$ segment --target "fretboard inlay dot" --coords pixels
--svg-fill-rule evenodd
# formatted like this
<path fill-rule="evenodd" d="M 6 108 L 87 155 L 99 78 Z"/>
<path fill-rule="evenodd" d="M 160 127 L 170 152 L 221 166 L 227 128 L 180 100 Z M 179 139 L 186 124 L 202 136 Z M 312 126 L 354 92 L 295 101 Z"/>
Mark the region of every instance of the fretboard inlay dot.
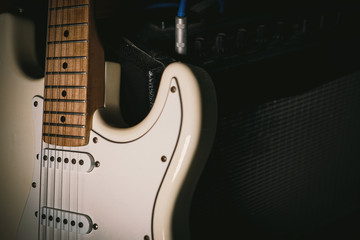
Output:
<path fill-rule="evenodd" d="M 69 36 L 69 32 L 70 31 L 66 30 L 64 32 L 64 37 L 68 37 Z"/>
<path fill-rule="evenodd" d="M 68 63 L 66 62 L 64 62 L 62 66 L 65 70 L 68 66 Z"/>
<path fill-rule="evenodd" d="M 66 120 L 65 116 L 61 116 L 60 120 L 62 121 L 60 122 L 65 122 Z"/>
<path fill-rule="evenodd" d="M 67 93 L 64 89 L 62 92 L 62 96 L 65 97 L 66 97 Z"/>

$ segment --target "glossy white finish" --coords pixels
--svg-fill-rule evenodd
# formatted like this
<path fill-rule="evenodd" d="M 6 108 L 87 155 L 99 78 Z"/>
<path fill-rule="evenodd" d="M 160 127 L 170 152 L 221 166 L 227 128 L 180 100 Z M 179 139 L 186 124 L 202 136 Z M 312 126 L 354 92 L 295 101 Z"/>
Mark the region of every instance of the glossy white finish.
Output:
<path fill-rule="evenodd" d="M 183 117 L 181 130 L 176 151 L 175 151 L 172 162 L 168 169 L 159 192 L 155 207 L 154 216 L 154 235 L 157 240 L 177 240 L 190 239 L 189 224 L 189 211 L 193 192 L 204 165 L 211 149 L 215 133 L 217 117 L 217 111 L 216 94 L 209 75 L 201 69 L 194 67 L 189 68 L 189 66 L 179 63 L 175 63 L 167 67 L 163 75 L 163 80 L 174 76 L 178 79 L 182 102 Z"/>
<path fill-rule="evenodd" d="M 90 233 L 82 236 L 83 239 L 143 239 L 145 235 L 152 236 L 152 217 L 156 196 L 167 168 L 170 163 L 177 145 L 182 119 L 182 112 L 179 91 L 171 92 L 172 87 L 178 88 L 176 81 L 170 80 L 166 92 L 166 102 L 162 104 L 163 108 L 160 115 L 144 135 L 125 143 L 110 141 L 91 131 L 91 139 L 97 137 L 98 142 L 91 141 L 88 146 L 73 148 L 61 147 L 62 151 L 68 150 L 79 152 L 88 152 L 93 156 L 95 161 L 100 161 L 100 167 L 95 168 L 91 173 L 82 173 L 75 177 L 66 172 L 61 168 L 48 168 L 43 163 L 43 183 L 47 178 L 49 183 L 47 199 L 40 200 L 48 207 L 65 209 L 87 215 L 99 226 L 99 230 L 94 230 Z M 27 204 L 22 224 L 19 230 L 19 239 L 37 239 L 36 235 L 29 237 L 29 233 L 21 235 L 29 229 L 37 230 L 37 220 L 34 214 L 38 206 L 37 188 L 32 190 Z M 52 228 L 43 234 L 49 237 L 45 239 L 60 239 L 60 231 Z M 34 176 L 34 182 L 40 181 L 38 176 Z M 166 156 L 167 162 L 162 162 L 162 156 Z M 55 146 L 43 145 L 47 148 L 55 148 Z M 43 195 L 47 187 L 43 184 Z M 38 166 L 43 160 L 36 160 Z M 40 105 L 42 100 L 37 99 Z M 53 189 L 59 189 L 55 193 Z M 59 196 L 59 192 L 63 193 Z"/>
<path fill-rule="evenodd" d="M 33 176 L 32 182 L 37 184 L 37 188 L 31 188 L 26 203 L 21 219 L 17 233 L 17 239 L 37 239 L 37 231 L 34 231 L 34 226 L 38 225 L 38 221 L 34 213 L 39 210 L 39 194 L 40 172 L 40 166 L 41 152 L 41 148 L 42 136 L 41 138 L 42 131 L 34 131 L 37 130 L 42 129 L 43 104 L 42 103 L 43 101 L 41 97 L 37 96 L 33 98 L 32 102 L 34 133 L 35 136 L 33 141 L 32 141 L 34 149 L 33 160 L 34 161 Z"/>
<path fill-rule="evenodd" d="M 177 239 L 181 240 L 190 239 L 188 216 L 193 191 L 207 158 L 211 148 L 215 134 L 217 117 L 217 107 L 215 90 L 209 75 L 201 69 L 194 66 L 190 67 L 182 63 L 172 63 L 164 71 L 156 101 L 150 114 L 144 119 L 142 123 L 134 127 L 125 129 L 121 129 L 106 125 L 99 112 L 95 113 L 94 120 L 94 130 L 106 138 L 121 142 L 127 142 L 140 137 L 148 131 L 161 113 L 163 103 L 166 97 L 164 93 L 165 91 L 167 82 L 171 79 L 176 79 L 180 93 L 183 114 L 182 119 L 182 125 L 177 147 L 160 189 L 156 202 L 153 220 L 154 239 L 159 239 L 168 240 Z"/>
<path fill-rule="evenodd" d="M 39 79 L 33 78 L 24 73 L 21 66 L 26 65 L 31 67 L 36 66 L 34 24 L 25 18 L 20 18 L 3 12 L 0 16 L 0 101 L 1 105 L 0 130 L 0 181 L 7 184 L 0 184 L 0 214 L 5 221 L 1 221 L 0 228 L 0 239 L 15 239 L 18 226 L 30 188 L 33 171 L 33 159 L 35 158 L 34 147 L 34 133 L 32 109 L 32 98 L 36 95 L 42 95 L 43 89 L 43 79 Z"/>

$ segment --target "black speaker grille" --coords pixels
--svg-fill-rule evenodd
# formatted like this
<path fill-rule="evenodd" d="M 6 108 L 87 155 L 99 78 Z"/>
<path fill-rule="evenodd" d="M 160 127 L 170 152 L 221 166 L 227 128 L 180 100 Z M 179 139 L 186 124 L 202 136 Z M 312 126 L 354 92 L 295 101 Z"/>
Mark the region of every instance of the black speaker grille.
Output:
<path fill-rule="evenodd" d="M 355 73 L 323 85 L 300 95 L 272 101 L 261 105 L 250 111 L 234 113 L 220 119 L 215 145 L 209 161 L 201 178 L 193 202 L 191 216 L 193 239 L 217 239 L 226 236 L 239 239 L 243 236 L 250 237 L 282 237 L 292 239 L 296 236 L 308 236 L 360 209 L 360 73 Z"/>

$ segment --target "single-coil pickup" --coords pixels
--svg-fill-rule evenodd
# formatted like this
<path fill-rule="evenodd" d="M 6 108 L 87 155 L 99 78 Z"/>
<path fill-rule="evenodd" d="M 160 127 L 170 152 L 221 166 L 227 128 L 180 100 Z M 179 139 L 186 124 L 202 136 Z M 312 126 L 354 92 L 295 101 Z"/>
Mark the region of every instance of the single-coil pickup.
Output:
<path fill-rule="evenodd" d="M 91 219 L 88 215 L 78 213 L 61 210 L 47 207 L 42 207 L 40 215 L 36 213 L 36 216 L 40 217 L 41 225 L 70 232 L 75 232 L 78 234 L 87 234 L 91 232 L 93 224 Z"/>
<path fill-rule="evenodd" d="M 89 153 L 81 152 L 67 151 L 63 150 L 53 149 L 45 148 L 47 149 L 43 149 L 42 156 L 43 167 L 51 168 L 55 168 L 61 170 L 69 171 L 86 172 L 91 172 L 95 166 L 95 162 L 93 157 Z"/>

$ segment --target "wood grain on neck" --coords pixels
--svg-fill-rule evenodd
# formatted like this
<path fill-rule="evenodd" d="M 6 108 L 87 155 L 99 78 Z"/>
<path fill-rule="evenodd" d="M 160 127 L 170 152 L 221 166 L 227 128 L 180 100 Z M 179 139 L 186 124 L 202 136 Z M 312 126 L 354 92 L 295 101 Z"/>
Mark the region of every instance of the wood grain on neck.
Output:
<path fill-rule="evenodd" d="M 92 120 L 92 116 L 95 110 L 103 106 L 104 94 L 104 53 L 95 30 L 92 5 L 90 0 L 50 0 L 49 9 L 46 68 L 44 98 L 43 133 L 43 140 L 48 143 L 60 146 L 82 146 L 88 144 Z"/>

